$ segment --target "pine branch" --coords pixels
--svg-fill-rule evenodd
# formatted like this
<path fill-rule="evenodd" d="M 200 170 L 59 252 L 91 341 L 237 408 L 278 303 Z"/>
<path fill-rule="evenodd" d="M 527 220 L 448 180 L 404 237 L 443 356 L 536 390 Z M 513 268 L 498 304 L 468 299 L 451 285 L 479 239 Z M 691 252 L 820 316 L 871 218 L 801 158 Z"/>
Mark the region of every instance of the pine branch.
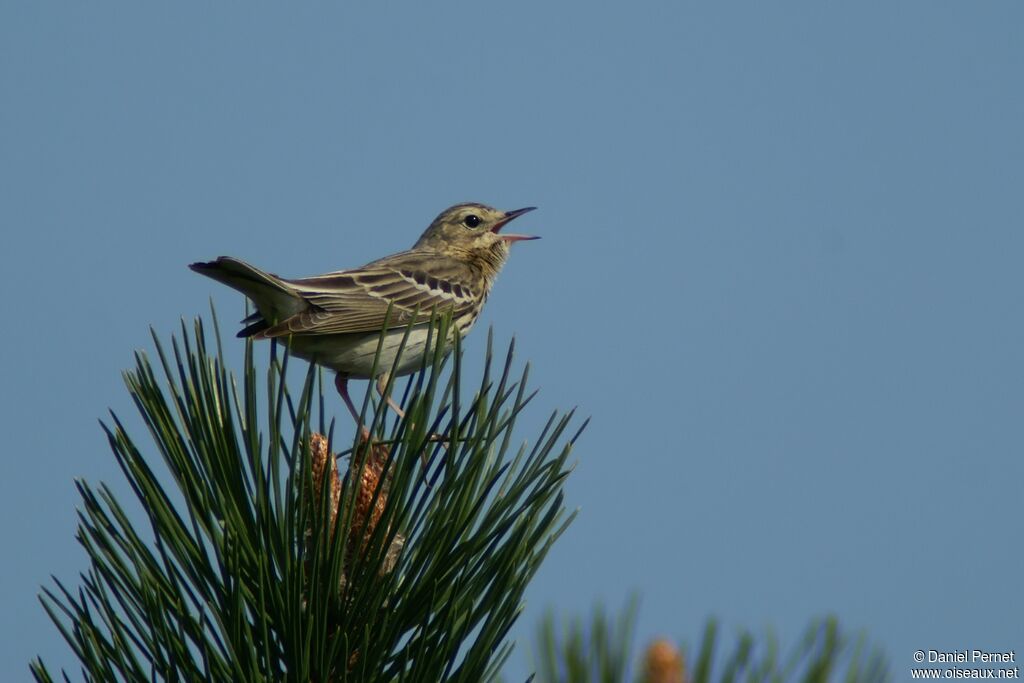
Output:
<path fill-rule="evenodd" d="M 124 380 L 156 448 L 146 454 L 115 414 L 102 424 L 111 448 L 143 512 L 129 511 L 106 486 L 77 482 L 82 502 L 77 536 L 91 563 L 74 590 L 59 582 L 43 591 L 41 602 L 78 659 L 85 680 L 342 681 L 479 681 L 493 679 L 512 648 L 506 637 L 521 609 L 523 591 L 550 547 L 571 520 L 562 502 L 568 455 L 579 432 L 566 439 L 573 414 L 553 414 L 533 449 L 511 447 L 516 419 L 533 395 L 526 392 L 527 369 L 513 381 L 511 346 L 497 376 L 492 373 L 491 338 L 479 389 L 464 396 L 461 357 L 457 342 L 450 372 L 441 347 L 404 386 L 405 419 L 389 419 L 383 400 L 375 406 L 369 392 L 363 406 L 373 443 L 352 441 L 347 468 L 337 468 L 327 404 L 321 374 L 311 366 L 299 391 L 293 394 L 285 380 L 289 358 L 273 349 L 264 382 L 258 378 L 251 344 L 247 344 L 240 388 L 226 366 L 219 335 L 211 352 L 201 320 L 189 334 L 184 324 L 167 351 L 154 334 L 157 367 L 141 352 Z M 30 666 L 37 681 L 52 680 L 39 658 Z M 447 321 L 438 321 L 438 338 L 447 338 Z"/>

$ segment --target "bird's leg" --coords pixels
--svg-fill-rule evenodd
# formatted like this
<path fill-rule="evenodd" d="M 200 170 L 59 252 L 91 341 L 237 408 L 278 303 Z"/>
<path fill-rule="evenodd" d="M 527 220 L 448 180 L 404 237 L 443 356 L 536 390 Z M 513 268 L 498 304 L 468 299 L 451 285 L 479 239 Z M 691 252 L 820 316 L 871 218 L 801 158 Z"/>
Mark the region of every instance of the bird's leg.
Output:
<path fill-rule="evenodd" d="M 352 401 L 348 391 L 348 378 L 340 373 L 335 376 L 335 385 L 337 390 L 361 431 L 362 439 L 368 441 L 370 437 L 370 431 L 360 424 L 359 414 Z"/>
<path fill-rule="evenodd" d="M 376 389 L 381 398 L 385 397 L 386 386 L 389 378 L 389 373 L 385 373 L 378 378 L 376 385 Z M 398 415 L 400 419 L 405 419 L 405 412 L 399 404 L 389 395 L 386 400 L 391 409 Z M 423 469 L 425 473 L 428 467 L 428 459 L 425 450 L 420 456 Z M 428 437 L 428 441 L 434 442 L 444 440 L 441 436 L 436 434 L 432 434 Z M 414 429 L 415 424 L 409 424 L 409 430 Z"/>
<path fill-rule="evenodd" d="M 385 398 L 385 390 L 389 377 L 389 373 L 385 372 L 378 379 L 376 383 L 376 388 L 378 393 L 381 398 Z M 401 406 L 389 395 L 386 398 L 386 402 L 391 408 L 401 419 L 405 419 L 405 413 Z"/>

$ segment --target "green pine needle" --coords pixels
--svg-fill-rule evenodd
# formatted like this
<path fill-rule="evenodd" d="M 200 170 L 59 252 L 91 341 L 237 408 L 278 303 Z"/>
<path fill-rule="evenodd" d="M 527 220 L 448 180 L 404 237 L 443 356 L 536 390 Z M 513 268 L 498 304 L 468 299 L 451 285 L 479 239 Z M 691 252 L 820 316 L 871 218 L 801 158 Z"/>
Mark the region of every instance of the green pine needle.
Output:
<path fill-rule="evenodd" d="M 214 316 L 214 347 L 211 349 L 202 320 L 173 337 L 168 348 L 154 333 L 155 364 L 143 353 L 137 353 L 135 369 L 124 374 L 129 391 L 153 445 L 142 447 L 116 415 L 101 424 L 136 501 L 132 506 L 121 503 L 105 485 L 76 484 L 83 499 L 77 537 L 90 561 L 74 590 L 55 580 L 55 589 L 44 588 L 40 601 L 79 661 L 84 680 L 329 681 L 467 681 L 494 679 L 511 650 L 508 633 L 521 611 L 524 590 L 553 542 L 571 520 L 563 504 L 562 489 L 570 468 L 566 461 L 578 433 L 568 438 L 572 414 L 553 415 L 533 447 L 512 448 L 515 420 L 534 395 L 527 392 L 525 369 L 516 380 L 513 374 L 512 347 L 494 374 L 491 339 L 479 387 L 470 395 L 464 392 L 463 368 L 457 341 L 449 370 L 443 348 L 424 361 L 424 368 L 406 382 L 402 400 L 406 419 L 393 418 L 369 393 L 363 404 L 364 422 L 385 450 L 369 449 L 355 442 L 345 449 L 334 449 L 334 424 L 328 409 L 341 406 L 332 394 L 325 395 L 322 374 L 312 365 L 296 393 L 286 380 L 289 356 L 271 345 L 271 361 L 262 382 L 254 362 L 252 345 L 247 343 L 240 384 L 228 369 Z M 329 450 L 338 450 L 355 462 L 339 462 L 340 503 L 336 519 L 329 515 L 331 487 L 313 483 L 311 439 L 318 432 L 327 438 Z M 374 491 L 359 491 L 374 466 L 383 470 Z M 40 658 L 30 664 L 38 681 L 53 679 Z M 435 321 L 438 338 L 447 338 L 448 320 Z M 383 504 L 375 525 L 366 509 Z"/>

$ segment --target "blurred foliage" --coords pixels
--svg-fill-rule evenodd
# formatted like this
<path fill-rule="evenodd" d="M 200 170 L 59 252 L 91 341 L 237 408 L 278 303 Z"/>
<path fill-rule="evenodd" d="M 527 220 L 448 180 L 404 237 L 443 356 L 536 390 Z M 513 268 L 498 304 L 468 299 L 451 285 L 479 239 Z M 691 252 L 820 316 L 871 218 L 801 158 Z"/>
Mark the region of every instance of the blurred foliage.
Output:
<path fill-rule="evenodd" d="M 659 639 L 649 644 L 641 656 L 633 653 L 633 633 L 638 603 L 634 598 L 614 620 L 599 606 L 586 625 L 579 617 L 558 626 L 553 615 L 548 612 L 538 628 L 535 649 L 536 683 L 814 683 L 884 683 L 890 680 L 887 663 L 878 650 L 868 648 L 863 635 L 852 639 L 841 630 L 836 618 L 830 616 L 811 623 L 800 640 L 785 653 L 771 631 L 759 638 L 746 629 L 726 644 L 716 620 L 708 620 L 701 638 L 694 647 L 677 647 L 667 640 Z M 635 656 L 638 663 L 634 674 L 630 665 Z"/>

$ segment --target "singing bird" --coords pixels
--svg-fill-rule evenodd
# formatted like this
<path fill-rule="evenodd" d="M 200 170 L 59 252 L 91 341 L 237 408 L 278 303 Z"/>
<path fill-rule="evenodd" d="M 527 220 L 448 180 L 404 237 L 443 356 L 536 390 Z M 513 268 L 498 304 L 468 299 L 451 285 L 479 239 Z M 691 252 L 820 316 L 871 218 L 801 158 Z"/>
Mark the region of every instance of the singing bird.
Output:
<path fill-rule="evenodd" d="M 538 239 L 534 236 L 504 233 L 501 228 L 514 219 L 536 208 L 530 207 L 504 212 L 482 204 L 466 203 L 451 206 L 436 217 L 411 249 L 378 259 L 361 267 L 300 279 L 281 278 L 233 257 L 222 256 L 213 261 L 192 263 L 189 268 L 240 291 L 254 303 L 257 312 L 245 319 L 238 336 L 259 339 L 280 339 L 288 344 L 292 354 L 335 371 L 337 390 L 358 423 L 358 414 L 348 392 L 348 379 L 376 379 L 381 394 L 389 373 L 404 375 L 417 370 L 427 349 L 431 315 L 451 313 L 453 325 L 463 337 L 472 328 L 507 257 L 513 242 Z M 410 324 L 409 336 L 398 366 L 394 365 L 401 342 Z M 373 364 L 385 324 L 387 328 L 374 378 Z M 388 400 L 400 415 L 401 408 Z"/>

